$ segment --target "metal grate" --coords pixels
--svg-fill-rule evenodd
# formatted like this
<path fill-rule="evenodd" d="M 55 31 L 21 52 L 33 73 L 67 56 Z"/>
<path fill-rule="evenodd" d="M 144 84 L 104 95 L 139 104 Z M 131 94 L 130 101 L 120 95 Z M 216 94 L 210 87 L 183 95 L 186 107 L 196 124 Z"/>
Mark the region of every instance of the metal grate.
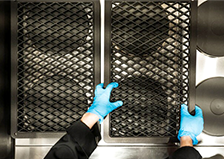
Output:
<path fill-rule="evenodd" d="M 85 112 L 93 96 L 94 84 L 94 65 L 93 42 L 94 35 L 93 20 L 93 2 L 47 2 L 49 3 L 41 2 L 30 3 L 24 2 L 20 2 L 17 9 L 18 17 L 18 101 L 18 107 L 17 111 L 18 119 L 17 126 L 18 132 L 54 132 L 63 131 L 73 122 L 79 119 Z"/>
<path fill-rule="evenodd" d="M 117 81 L 119 84 L 119 88 L 115 89 L 112 94 L 112 102 L 119 99 L 124 101 L 124 106 L 114 111 L 110 115 L 110 137 L 168 137 L 175 136 L 179 127 L 179 108 L 181 103 L 188 104 L 189 92 L 190 34 L 191 8 L 191 2 L 150 2 L 144 2 L 138 1 L 134 2 L 122 1 L 112 1 L 111 8 L 111 28 L 110 81 Z"/>

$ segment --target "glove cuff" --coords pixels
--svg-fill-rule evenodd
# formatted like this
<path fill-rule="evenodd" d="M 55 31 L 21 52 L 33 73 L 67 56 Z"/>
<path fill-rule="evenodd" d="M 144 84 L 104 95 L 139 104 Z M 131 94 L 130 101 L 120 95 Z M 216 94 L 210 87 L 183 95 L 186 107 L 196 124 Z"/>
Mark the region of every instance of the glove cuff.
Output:
<path fill-rule="evenodd" d="M 105 117 L 102 117 L 100 113 L 94 109 L 91 109 L 91 106 L 87 111 L 87 113 L 91 113 L 97 115 L 99 118 L 100 125 L 101 124 L 104 118 Z"/>
<path fill-rule="evenodd" d="M 190 136 L 192 140 L 192 144 L 195 145 L 199 142 L 198 141 L 195 135 L 194 135 L 190 132 L 179 130 L 178 137 L 178 138 L 180 142 L 180 138 L 183 136 Z"/>

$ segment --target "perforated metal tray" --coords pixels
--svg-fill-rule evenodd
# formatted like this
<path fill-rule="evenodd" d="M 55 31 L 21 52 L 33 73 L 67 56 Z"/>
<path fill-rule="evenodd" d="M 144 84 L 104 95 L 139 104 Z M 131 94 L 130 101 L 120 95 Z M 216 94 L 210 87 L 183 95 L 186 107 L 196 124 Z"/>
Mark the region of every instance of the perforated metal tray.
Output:
<path fill-rule="evenodd" d="M 25 137 L 45 137 L 54 135 L 59 136 L 75 121 L 80 119 L 87 109 L 93 98 L 95 85 L 100 82 L 100 26 L 100 12 L 99 1 L 83 1 L 22 1 L 12 2 L 12 19 L 11 23 L 12 27 L 12 50 L 11 54 L 12 58 L 11 62 L 12 70 L 11 74 L 12 78 L 11 84 L 12 88 L 11 104 L 12 124 L 11 131 L 14 138 Z"/>
<path fill-rule="evenodd" d="M 105 49 L 105 77 L 106 83 L 113 81 L 118 82 L 120 86 L 112 92 L 112 101 L 120 100 L 124 100 L 124 105 L 120 108 L 112 112 L 106 120 L 104 127 L 104 135 L 107 142 L 165 143 L 171 138 L 176 136 L 179 126 L 179 110 L 181 103 L 189 104 L 192 110 L 195 102 L 194 95 L 195 79 L 195 36 L 194 32 L 195 18 L 194 13 L 196 9 L 196 4 L 190 1 L 106 1 L 106 29 L 105 38 L 106 42 Z"/>

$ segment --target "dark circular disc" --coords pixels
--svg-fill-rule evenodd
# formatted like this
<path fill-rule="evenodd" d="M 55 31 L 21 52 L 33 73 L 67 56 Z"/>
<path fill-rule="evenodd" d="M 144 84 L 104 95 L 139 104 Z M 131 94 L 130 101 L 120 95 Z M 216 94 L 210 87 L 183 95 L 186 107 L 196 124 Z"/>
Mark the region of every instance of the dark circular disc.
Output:
<path fill-rule="evenodd" d="M 169 36 L 168 34 L 169 30 L 169 22 L 168 15 L 165 9 L 162 8 L 158 2 L 148 3 L 150 2 L 135 2 L 134 7 L 128 6 L 127 7 L 127 3 L 122 3 L 118 5 L 113 9 L 112 26 L 112 36 L 114 48 L 120 50 L 122 52 L 131 56 L 136 56 L 147 57 L 149 56 L 160 48 L 162 44 Z M 140 6 L 143 8 L 147 8 L 145 12 L 137 9 L 139 7 L 134 8 L 135 6 Z M 120 8 L 124 8 L 121 13 Z"/>
<path fill-rule="evenodd" d="M 213 77 L 215 78 L 210 78 L 202 82 L 197 86 L 196 91 L 196 104 L 201 107 L 203 111 L 204 121 L 204 132 L 210 135 L 216 136 L 220 136 L 224 135 L 224 78 L 222 77 Z"/>
<path fill-rule="evenodd" d="M 144 77 L 135 76 L 129 77 L 120 81 L 119 83 L 119 87 L 113 90 L 112 95 L 112 101 L 122 100 L 124 102 L 124 106 L 114 111 L 111 115 L 111 121 L 121 121 L 116 123 L 116 125 L 112 124 L 116 131 L 112 131 L 112 135 L 122 136 L 124 135 L 118 133 L 119 128 L 123 133 L 129 137 L 134 136 L 145 136 L 158 135 L 159 133 L 164 134 L 168 133 L 173 133 L 173 127 L 175 127 L 175 123 L 169 123 L 169 120 L 175 120 L 175 116 L 170 114 L 170 118 L 166 116 L 169 112 L 168 107 L 168 97 L 165 91 L 162 87 L 161 83 L 158 82 L 153 79 Z M 128 122 L 130 121 L 135 122 L 135 125 Z M 168 124 L 170 126 L 164 126 Z M 155 131 L 155 127 L 157 128 Z"/>
<path fill-rule="evenodd" d="M 88 107 L 86 94 L 86 90 L 73 80 L 69 78 L 62 76 L 53 76 L 44 78 L 32 83 L 29 87 L 27 87 L 23 97 L 24 102 L 23 103 L 23 112 L 19 115 L 22 116 L 22 121 L 20 121 L 20 126 L 29 131 L 41 130 L 42 131 L 49 131 L 53 130 L 57 131 L 61 131 L 68 127 L 72 122 L 78 120 L 86 112 Z"/>
<path fill-rule="evenodd" d="M 36 49 L 42 52 L 53 54 L 58 54 L 62 55 L 64 54 L 71 53 L 77 49 L 85 44 L 86 39 L 89 34 L 90 27 L 89 20 L 83 6 L 81 5 L 74 6 L 70 5 L 66 5 L 62 6 L 59 4 L 55 4 L 50 7 L 45 4 L 40 5 L 39 7 L 35 7 L 31 4 L 27 6 L 28 13 L 27 11 L 27 17 L 23 22 L 27 24 L 24 27 L 24 31 L 26 31 L 27 35 L 31 42 L 31 45 Z"/>
<path fill-rule="evenodd" d="M 224 1 L 208 1 L 201 4 L 198 9 L 198 20 L 197 41 L 197 45 L 199 49 L 200 50 L 205 53 L 212 56 L 224 56 L 224 29 Z"/>

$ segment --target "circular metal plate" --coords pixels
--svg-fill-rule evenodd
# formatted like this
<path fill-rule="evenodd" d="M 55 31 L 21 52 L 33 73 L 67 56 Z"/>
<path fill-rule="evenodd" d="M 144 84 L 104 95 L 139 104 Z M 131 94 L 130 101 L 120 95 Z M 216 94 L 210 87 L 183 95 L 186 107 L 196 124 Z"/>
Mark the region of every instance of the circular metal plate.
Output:
<path fill-rule="evenodd" d="M 200 50 L 203 52 L 212 56 L 224 56 L 224 44 L 223 46 L 224 40 L 224 1 L 208 1 L 199 6 L 198 11 L 198 23 L 197 44 Z"/>
<path fill-rule="evenodd" d="M 202 108 L 204 117 L 204 132 L 210 135 L 219 136 L 220 136 L 224 135 L 224 78 L 222 77 L 215 77 L 206 80 L 202 82 L 197 86 L 196 91 L 196 104 Z"/>

